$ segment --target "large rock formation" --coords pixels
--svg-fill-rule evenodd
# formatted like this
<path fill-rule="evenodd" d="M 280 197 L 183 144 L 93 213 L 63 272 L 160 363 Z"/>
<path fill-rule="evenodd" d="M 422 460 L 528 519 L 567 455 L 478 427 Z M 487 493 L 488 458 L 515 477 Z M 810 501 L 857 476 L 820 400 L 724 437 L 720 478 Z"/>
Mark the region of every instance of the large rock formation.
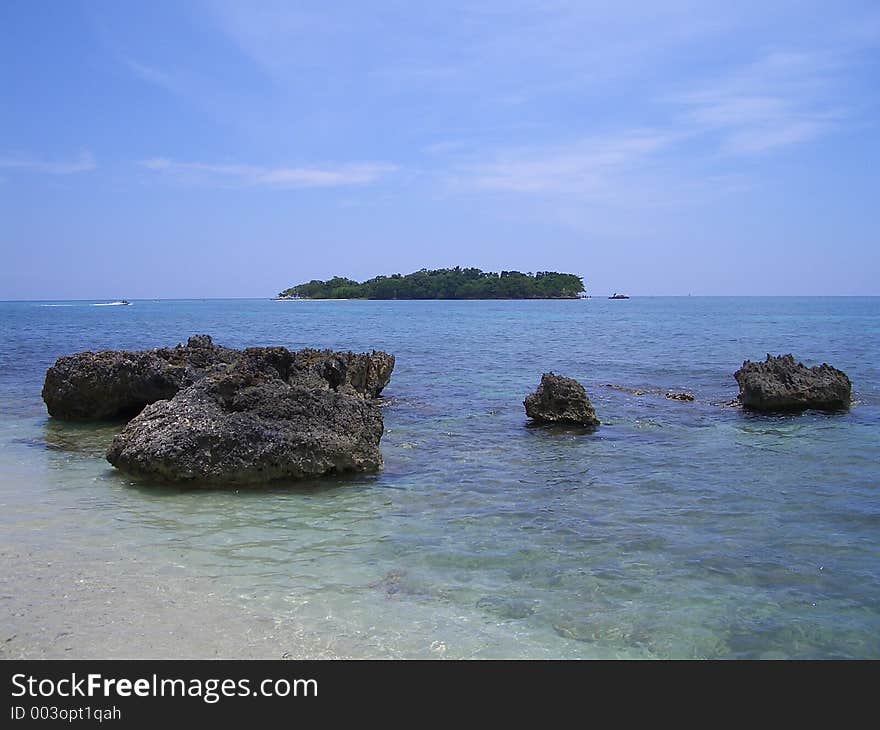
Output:
<path fill-rule="evenodd" d="M 100 420 L 137 413 L 145 404 L 171 397 L 183 386 L 182 370 L 169 368 L 167 363 L 154 352 L 122 352 L 104 351 L 83 353 L 59 358 L 46 374 L 42 395 L 51 416 L 67 420 Z"/>
<path fill-rule="evenodd" d="M 47 374 L 42 394 L 51 415 L 62 419 L 93 420 L 125 416 L 135 416 L 113 441 L 106 459 L 122 470 L 172 481 L 217 485 L 263 482 L 279 478 L 295 478 L 341 472 L 378 469 L 383 465 L 379 444 L 384 428 L 380 409 L 372 402 L 389 382 L 395 357 L 381 351 L 368 354 L 310 350 L 294 352 L 282 347 L 263 347 L 235 350 L 216 346 L 206 334 L 192 337 L 185 346 L 140 352 L 87 352 L 59 359 Z"/>
<path fill-rule="evenodd" d="M 523 401 L 527 415 L 537 423 L 564 424 L 571 424 L 589 427 L 597 427 L 600 423 L 583 386 L 575 380 L 550 373 L 545 373 L 537 390 Z"/>
<path fill-rule="evenodd" d="M 149 405 L 114 438 L 106 459 L 125 472 L 179 482 L 214 485 L 258 483 L 281 478 L 299 478 L 334 473 L 380 469 L 383 462 L 379 444 L 384 428 L 380 409 L 361 397 L 325 389 L 313 389 L 289 383 L 265 371 L 250 371 L 236 367 L 231 373 L 209 376 L 171 398 Z"/>
<path fill-rule="evenodd" d="M 245 357 L 265 359 L 275 367 L 276 377 L 311 388 L 337 390 L 370 398 L 376 398 L 389 381 L 394 365 L 394 357 L 386 353 L 357 354 L 348 352 L 305 350 L 293 352 L 281 347 L 267 348 L 251 348 L 241 351 L 215 345 L 207 334 L 190 337 L 187 345 L 146 351 L 117 351 L 85 352 L 61 358 L 47 372 L 42 394 L 51 416 L 67 420 L 101 420 L 135 415 L 147 405 L 172 396 L 209 375 L 221 373 Z"/>
<path fill-rule="evenodd" d="M 746 361 L 734 376 L 740 388 L 739 400 L 743 407 L 760 412 L 802 411 L 806 409 L 839 410 L 849 407 L 851 396 L 851 382 L 845 373 L 827 364 L 809 368 L 793 359 L 792 354 L 774 357 L 768 354 L 765 362 Z"/>
<path fill-rule="evenodd" d="M 42 392 L 49 414 L 65 420 L 101 420 L 134 415 L 149 403 L 172 397 L 181 389 L 190 385 L 212 370 L 232 363 L 241 355 L 237 351 L 215 346 L 207 335 L 198 335 L 190 338 L 186 346 L 145 351 L 115 351 L 85 352 L 59 358 L 47 372 Z"/>

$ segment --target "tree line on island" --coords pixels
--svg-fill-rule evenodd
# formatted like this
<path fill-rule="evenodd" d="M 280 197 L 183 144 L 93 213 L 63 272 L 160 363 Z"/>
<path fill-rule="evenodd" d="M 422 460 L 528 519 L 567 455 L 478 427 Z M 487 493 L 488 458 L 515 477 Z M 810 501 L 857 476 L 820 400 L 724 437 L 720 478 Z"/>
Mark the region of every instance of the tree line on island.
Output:
<path fill-rule="evenodd" d="M 479 269 L 455 267 L 450 269 L 422 270 L 405 275 L 378 276 L 360 283 L 347 278 L 337 277 L 324 281 L 315 280 L 288 288 L 278 294 L 280 298 L 342 299 L 574 299 L 585 291 L 582 278 L 573 274 L 550 272 L 523 273 L 518 271 L 485 272 Z"/>

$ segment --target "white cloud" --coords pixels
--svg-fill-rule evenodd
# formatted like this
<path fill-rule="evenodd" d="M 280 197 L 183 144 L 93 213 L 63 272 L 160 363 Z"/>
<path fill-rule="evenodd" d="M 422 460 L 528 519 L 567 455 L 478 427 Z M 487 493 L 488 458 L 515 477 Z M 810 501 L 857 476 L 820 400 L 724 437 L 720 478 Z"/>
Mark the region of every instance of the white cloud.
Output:
<path fill-rule="evenodd" d="M 526 193 L 571 194 L 580 196 L 600 198 L 607 195 L 613 178 L 636 169 L 652 156 L 670 147 L 675 140 L 673 135 L 652 130 L 632 130 L 626 132 L 582 139 L 569 145 L 512 150 L 496 154 L 492 159 L 463 165 L 458 171 L 457 180 L 469 186 L 485 190 Z"/>
<path fill-rule="evenodd" d="M 154 171 L 168 169 L 173 164 L 171 160 L 167 158 L 150 158 L 152 159 L 145 160 L 140 163 L 143 167 Z"/>
<path fill-rule="evenodd" d="M 798 119 L 789 119 L 782 121 L 778 121 L 763 127 L 745 129 L 731 133 L 724 141 L 723 150 L 730 153 L 739 154 L 757 154 L 783 147 L 806 142 L 820 136 L 831 128 L 831 124 L 820 120 Z"/>
<path fill-rule="evenodd" d="M 807 142 L 833 130 L 847 113 L 835 99 L 833 78 L 838 66 L 833 56 L 775 52 L 710 83 L 701 89 L 680 95 L 671 100 L 685 109 L 682 124 L 691 125 L 696 133 L 710 133 L 718 136 L 721 151 L 732 154 L 758 154 L 793 145 Z"/>
<path fill-rule="evenodd" d="M 284 188 L 314 188 L 362 185 L 373 183 L 396 170 L 394 165 L 379 163 L 355 163 L 336 166 L 314 167 L 271 167 L 236 164 L 218 164 L 195 162 L 179 162 L 162 157 L 141 161 L 141 166 L 158 174 L 166 175 L 182 182 L 208 184 L 231 184 L 243 186 L 260 186 Z"/>
<path fill-rule="evenodd" d="M 183 90 L 182 85 L 177 77 L 165 71 L 139 63 L 127 57 L 122 58 L 124 63 L 134 75 L 146 82 L 160 87 L 172 92 L 179 93 Z"/>
<path fill-rule="evenodd" d="M 833 79 L 837 66 L 833 56 L 775 52 L 709 81 L 694 85 L 690 91 L 661 99 L 662 104 L 674 110 L 671 120 L 656 118 L 654 126 L 587 137 L 564 145 L 537 145 L 527 148 L 497 150 L 493 153 L 459 157 L 452 180 L 455 188 L 515 193 L 567 196 L 586 201 L 608 201 L 643 195 L 655 201 L 680 201 L 699 193 L 701 187 L 713 188 L 718 175 L 718 152 L 727 157 L 758 155 L 809 142 L 837 129 L 847 112 L 835 102 Z M 736 188 L 748 187 L 748 182 L 737 177 Z"/>
<path fill-rule="evenodd" d="M 84 150 L 74 160 L 58 161 L 50 161 L 37 159 L 30 157 L 13 155 L 0 157 L 0 169 L 20 170 L 25 172 L 54 175 L 64 175 L 90 171 L 97 167 L 94 157 L 90 151 Z"/>

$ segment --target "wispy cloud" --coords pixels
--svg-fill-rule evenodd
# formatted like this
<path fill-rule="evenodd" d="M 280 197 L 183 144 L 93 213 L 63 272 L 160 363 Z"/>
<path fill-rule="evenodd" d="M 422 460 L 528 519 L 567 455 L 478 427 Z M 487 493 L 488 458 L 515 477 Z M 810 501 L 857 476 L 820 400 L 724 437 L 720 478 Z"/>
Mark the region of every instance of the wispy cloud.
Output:
<path fill-rule="evenodd" d="M 690 89 L 658 98 L 650 126 L 583 137 L 564 144 L 537 144 L 523 148 L 502 148 L 487 152 L 450 150 L 459 159 L 453 166 L 452 187 L 456 189 L 544 195 L 606 202 L 647 195 L 654 201 L 681 201 L 718 188 L 718 180 L 738 191 L 750 187 L 747 178 L 736 171 L 735 157 L 761 155 L 814 141 L 840 128 L 849 111 L 839 102 L 833 81 L 839 65 L 833 55 L 775 52 L 703 81 L 690 81 Z M 437 151 L 447 151 L 440 142 Z"/>
<path fill-rule="evenodd" d="M 20 155 L 9 155 L 0 157 L 0 169 L 18 170 L 30 173 L 54 175 L 65 175 L 90 171 L 97 167 L 94 157 L 90 151 L 84 150 L 75 158 L 71 160 L 46 160 Z"/>
<path fill-rule="evenodd" d="M 706 87 L 680 95 L 671 100 L 685 109 L 683 123 L 693 125 L 694 131 L 718 134 L 721 152 L 733 154 L 758 154 L 810 141 L 833 130 L 848 112 L 834 97 L 833 75 L 837 67 L 833 57 L 826 56 L 776 52 L 714 81 Z"/>
<path fill-rule="evenodd" d="M 671 43 L 726 27 L 731 14 L 724 6 L 700 13 L 701 2 L 693 0 L 659 3 L 604 3 L 563 0 L 502 0 L 415 6 L 405 3 L 390 3 L 379 12 L 364 3 L 350 3 L 343 12 L 328 14 L 315 9 L 315 4 L 265 0 L 257 8 L 230 0 L 204 0 L 219 28 L 254 62 L 275 77 L 287 77 L 293 69 L 313 68 L 321 62 L 350 63 L 349 71 L 366 74 L 374 89 L 375 84 L 423 89 L 425 85 L 484 91 L 487 77 L 505 90 L 504 98 L 509 98 L 524 86 L 537 89 L 549 83 L 570 86 L 570 80 L 619 78 L 649 55 L 660 52 Z M 340 48 L 358 48 L 358 54 L 338 53 Z M 388 27 L 406 28 L 406 32 L 388 34 Z"/>
<path fill-rule="evenodd" d="M 125 66 L 139 79 L 146 82 L 157 86 L 174 93 L 182 93 L 185 89 L 179 78 L 175 75 L 164 70 L 142 64 L 130 58 L 122 56 L 122 60 Z"/>
<path fill-rule="evenodd" d="M 667 133 L 648 130 L 634 130 L 583 139 L 568 145 L 512 150 L 496 154 L 493 159 L 462 165 L 456 179 L 474 188 L 506 192 L 564 194 L 599 198 L 607 194 L 611 178 L 644 163 L 646 159 L 670 146 L 675 138 Z"/>
<path fill-rule="evenodd" d="M 153 158 L 140 162 L 141 166 L 146 169 L 182 182 L 198 184 L 217 184 L 287 188 L 319 188 L 364 185 L 373 183 L 398 169 L 394 165 L 379 163 L 355 163 L 336 166 L 310 167 L 273 167 L 239 164 L 218 164 L 195 162 L 180 162 L 167 158 Z"/>

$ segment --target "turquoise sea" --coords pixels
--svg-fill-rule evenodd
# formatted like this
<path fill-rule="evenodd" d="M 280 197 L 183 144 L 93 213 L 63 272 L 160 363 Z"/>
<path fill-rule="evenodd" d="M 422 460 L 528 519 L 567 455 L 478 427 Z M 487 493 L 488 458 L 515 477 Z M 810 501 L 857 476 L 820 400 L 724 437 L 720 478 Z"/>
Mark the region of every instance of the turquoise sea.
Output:
<path fill-rule="evenodd" d="M 569 301 L 421 302 L 217 300 L 137 301 L 131 306 L 96 306 L 90 302 L 14 302 L 0 305 L 0 656 L 310 656 L 492 658 L 880 658 L 880 298 L 685 298 Z M 72 425 L 49 420 L 39 394 L 46 369 L 61 355 L 89 349 L 137 349 L 172 345 L 203 332 L 227 346 L 277 345 L 392 352 L 398 361 L 384 401 L 386 469 L 380 474 L 233 490 L 187 490 L 134 481 L 111 468 L 102 455 L 118 425 Z M 856 400 L 848 413 L 761 417 L 722 405 L 738 393 L 732 375 L 744 359 L 762 359 L 766 353 L 791 353 L 811 365 L 826 361 L 850 374 Z M 604 425 L 594 434 L 529 427 L 521 402 L 548 370 L 583 382 Z M 688 390 L 696 402 L 672 402 L 652 391 Z"/>

